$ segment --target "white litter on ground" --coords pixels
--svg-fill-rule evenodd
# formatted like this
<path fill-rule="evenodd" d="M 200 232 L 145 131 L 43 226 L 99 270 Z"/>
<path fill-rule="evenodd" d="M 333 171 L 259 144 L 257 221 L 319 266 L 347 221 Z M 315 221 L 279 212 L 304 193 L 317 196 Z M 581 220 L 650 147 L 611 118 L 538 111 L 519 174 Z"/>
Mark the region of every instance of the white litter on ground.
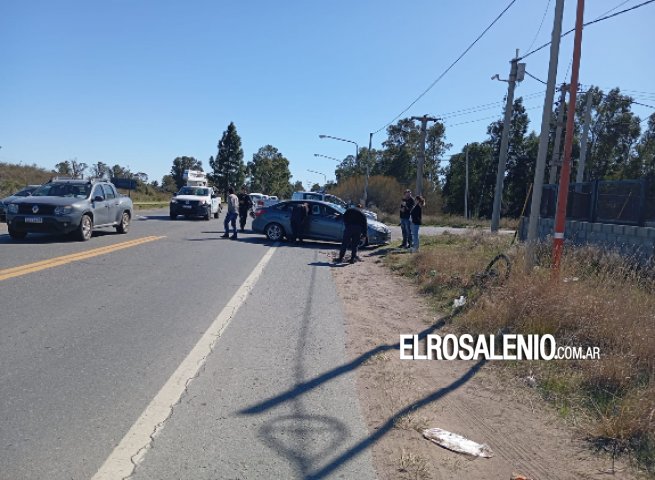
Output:
<path fill-rule="evenodd" d="M 456 308 L 464 306 L 466 303 L 466 297 L 462 295 L 458 298 L 454 300 L 453 305 L 454 308 Z"/>
<path fill-rule="evenodd" d="M 485 444 L 480 444 L 454 433 L 437 428 L 423 430 L 423 436 L 429 440 L 449 450 L 456 452 L 484 458 L 492 458 L 493 452 L 489 446 Z"/>

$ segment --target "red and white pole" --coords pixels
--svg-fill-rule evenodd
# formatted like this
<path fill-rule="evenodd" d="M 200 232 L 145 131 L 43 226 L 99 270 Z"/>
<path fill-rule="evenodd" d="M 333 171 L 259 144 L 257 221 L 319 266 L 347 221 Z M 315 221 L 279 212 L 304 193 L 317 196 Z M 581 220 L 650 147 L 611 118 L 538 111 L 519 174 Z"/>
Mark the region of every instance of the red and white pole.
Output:
<path fill-rule="evenodd" d="M 560 176 L 556 216 L 555 221 L 553 245 L 553 274 L 558 275 L 563 247 L 567 205 L 570 177 L 576 101 L 578 85 L 582 38 L 584 7 L 584 0 L 578 0 L 577 5 L 573 58 L 567 119 L 563 161 Z"/>

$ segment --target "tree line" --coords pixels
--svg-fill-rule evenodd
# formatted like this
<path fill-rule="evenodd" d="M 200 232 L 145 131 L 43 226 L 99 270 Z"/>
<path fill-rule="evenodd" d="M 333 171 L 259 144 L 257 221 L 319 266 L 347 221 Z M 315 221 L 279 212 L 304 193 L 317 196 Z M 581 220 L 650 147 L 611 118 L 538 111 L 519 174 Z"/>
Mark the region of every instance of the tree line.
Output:
<path fill-rule="evenodd" d="M 643 120 L 631 110 L 636 101 L 631 96 L 622 94 L 617 87 L 605 93 L 598 87 L 591 87 L 579 97 L 575 114 L 571 180 L 575 181 L 583 127 L 584 112 L 588 94 L 592 97 L 591 121 L 589 131 L 585 181 L 648 178 L 655 178 L 655 113 Z M 427 131 L 424 182 L 431 193 L 439 193 L 441 197 L 440 205 L 445 213 L 464 214 L 465 162 L 467 150 L 469 161 L 469 189 L 468 206 L 470 215 L 487 218 L 491 216 L 501 138 L 505 123 L 502 118 L 489 124 L 486 130 L 486 138 L 472 140 L 458 152 L 445 158 L 452 145 L 446 142 L 446 126 L 440 121 L 435 122 Z M 346 180 L 365 175 L 367 165 L 372 176 L 393 177 L 400 185 L 412 187 L 416 180 L 417 158 L 420 145 L 420 126 L 409 118 L 403 118 L 386 128 L 387 137 L 380 150 L 362 148 L 358 157 L 348 156 L 335 168 L 336 184 L 333 191 L 341 191 Z M 503 195 L 503 216 L 519 216 L 534 177 L 539 140 L 539 135 L 534 131 L 529 131 L 530 123 L 521 97 L 514 102 L 509 129 L 509 145 Z M 548 169 L 554 144 L 555 130 L 554 124 L 549 135 Z M 565 103 L 555 105 L 551 118 L 556 119 L 559 108 L 568 109 Z"/>

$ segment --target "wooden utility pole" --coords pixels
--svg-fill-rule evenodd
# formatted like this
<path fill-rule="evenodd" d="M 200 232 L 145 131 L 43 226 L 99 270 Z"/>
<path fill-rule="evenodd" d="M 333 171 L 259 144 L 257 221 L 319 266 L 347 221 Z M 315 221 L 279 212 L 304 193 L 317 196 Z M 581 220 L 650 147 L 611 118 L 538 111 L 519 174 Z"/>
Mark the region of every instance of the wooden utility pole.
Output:
<path fill-rule="evenodd" d="M 558 276 L 563 247 L 567 205 L 570 179 L 572 146 L 573 142 L 575 109 L 579 75 L 583 26 L 584 8 L 584 0 L 578 0 L 577 7 L 575 32 L 572 68 L 568 110 L 567 124 L 564 147 L 564 155 L 560 178 L 558 193 L 558 198 L 553 239 L 553 274 Z"/>
<path fill-rule="evenodd" d="M 589 131 L 591 119 L 592 99 L 593 96 L 590 89 L 587 93 L 586 105 L 584 117 L 584 123 L 580 151 L 580 155 L 576 177 L 576 183 L 582 183 L 584 180 L 584 174 L 587 152 Z"/>
<path fill-rule="evenodd" d="M 549 184 L 554 184 L 557 178 L 556 176 L 558 168 L 561 166 L 561 156 L 560 151 L 562 140 L 562 133 L 564 125 L 564 120 L 565 102 L 567 86 L 565 82 L 561 87 L 561 91 L 559 107 L 556 123 L 556 131 L 551 162 L 549 176 Z"/>
<path fill-rule="evenodd" d="M 411 119 L 421 121 L 420 139 L 420 143 L 418 157 L 416 187 L 416 195 L 422 195 L 423 177 L 423 172 L 425 160 L 425 148 L 427 132 L 427 125 L 428 121 L 437 122 L 439 119 L 425 115 L 421 117 L 411 117 Z"/>

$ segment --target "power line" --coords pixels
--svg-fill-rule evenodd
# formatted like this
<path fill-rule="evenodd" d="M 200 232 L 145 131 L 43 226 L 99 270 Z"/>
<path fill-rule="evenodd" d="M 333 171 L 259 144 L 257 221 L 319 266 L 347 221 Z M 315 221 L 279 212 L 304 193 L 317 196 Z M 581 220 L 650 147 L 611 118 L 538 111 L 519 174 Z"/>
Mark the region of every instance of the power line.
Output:
<path fill-rule="evenodd" d="M 533 75 L 526 71 L 525 70 L 525 74 L 537 81 L 545 85 L 547 85 L 547 82 L 544 81 Z"/>
<path fill-rule="evenodd" d="M 472 48 L 502 17 L 517 0 L 511 0 L 509 4 L 505 8 L 482 32 L 437 78 L 429 85 L 427 89 L 420 94 L 412 103 L 389 122 L 377 130 L 372 133 L 375 134 L 379 132 L 391 124 L 405 113 L 411 108 L 424 96 L 449 72 Z"/>
<path fill-rule="evenodd" d="M 615 17 L 655 2 L 655 0 L 647 0 L 645 2 L 609 15 L 604 16 L 583 24 L 583 28 L 584 27 Z M 553 42 L 549 42 L 542 45 L 522 56 L 517 60 L 523 60 L 529 56 L 549 46 Z M 575 27 L 562 34 L 559 38 L 562 38 L 575 31 Z"/>
<path fill-rule="evenodd" d="M 530 51 L 534 45 L 543 26 L 544 22 L 550 6 L 551 0 L 548 0 L 548 2 L 546 8 L 544 12 L 538 29 L 529 47 L 524 50 L 526 51 Z"/>
<path fill-rule="evenodd" d="M 492 115 L 494 116 L 485 117 L 472 120 L 458 123 L 454 124 L 448 124 L 444 126 L 448 128 L 452 127 L 457 126 L 474 123 L 490 119 L 495 119 L 499 118 L 499 115 Z M 525 111 L 529 111 L 539 109 L 544 107 L 540 105 L 536 106 L 527 108 L 524 108 Z"/>
<path fill-rule="evenodd" d="M 466 108 L 458 110 L 451 112 L 443 113 L 435 115 L 441 119 L 448 118 L 456 117 L 491 109 L 497 108 L 503 104 L 503 101 L 499 101 Z M 544 90 L 540 92 L 536 92 L 520 96 L 522 98 L 525 100 L 531 99 L 544 94 Z"/>

